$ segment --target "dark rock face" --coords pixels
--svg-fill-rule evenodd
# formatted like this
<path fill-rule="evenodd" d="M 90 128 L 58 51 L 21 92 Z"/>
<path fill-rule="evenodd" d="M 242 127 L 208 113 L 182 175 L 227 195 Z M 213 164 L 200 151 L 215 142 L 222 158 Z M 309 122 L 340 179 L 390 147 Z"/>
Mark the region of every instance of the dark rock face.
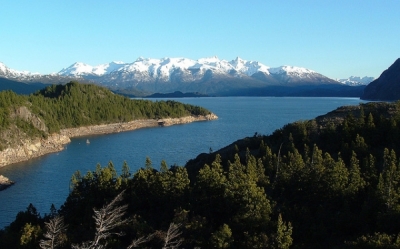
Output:
<path fill-rule="evenodd" d="M 386 100 L 391 101 L 400 99 L 400 57 L 386 70 L 380 75 L 380 77 L 372 82 L 365 88 L 364 93 L 361 97 L 361 99 L 368 100 Z"/>

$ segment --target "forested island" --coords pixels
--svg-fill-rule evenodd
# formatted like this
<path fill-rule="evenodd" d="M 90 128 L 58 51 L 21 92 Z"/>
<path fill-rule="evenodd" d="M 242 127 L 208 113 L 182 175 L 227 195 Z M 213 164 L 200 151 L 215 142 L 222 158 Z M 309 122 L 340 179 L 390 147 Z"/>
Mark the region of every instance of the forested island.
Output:
<path fill-rule="evenodd" d="M 71 82 L 64 85 L 51 85 L 33 94 L 27 95 L 19 95 L 11 91 L 0 91 L 0 166 L 28 159 L 48 153 L 61 150 L 64 144 L 68 143 L 70 138 L 75 136 L 116 132 L 160 125 L 170 125 L 180 123 L 186 123 L 194 121 L 216 119 L 216 115 L 201 107 L 184 104 L 174 101 L 153 101 L 137 99 L 132 99 L 115 94 L 106 88 L 88 84 L 81 84 L 77 82 Z"/>
<path fill-rule="evenodd" d="M 7 248 L 236 248 L 400 248 L 400 173 L 398 156 L 400 152 L 400 103 L 380 103 L 376 102 L 340 108 L 316 119 L 288 124 L 269 135 L 254 134 L 217 151 L 201 154 L 183 166 L 173 165 L 169 167 L 165 160 L 156 165 L 148 157 L 142 168 L 132 173 L 127 162 L 123 163 L 120 175 L 111 161 L 105 166 L 97 165 L 94 170 L 83 174 L 78 171 L 71 178 L 70 194 L 61 208 L 50 207 L 48 214 L 40 215 L 32 204 L 18 214 L 14 222 L 0 232 L 0 244 Z"/>

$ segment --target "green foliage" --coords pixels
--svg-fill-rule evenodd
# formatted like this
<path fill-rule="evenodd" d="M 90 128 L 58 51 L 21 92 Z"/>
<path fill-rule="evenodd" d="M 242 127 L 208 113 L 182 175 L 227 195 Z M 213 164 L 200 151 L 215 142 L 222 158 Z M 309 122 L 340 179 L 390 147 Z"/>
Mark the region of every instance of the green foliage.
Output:
<path fill-rule="evenodd" d="M 376 233 L 372 235 L 360 236 L 357 240 L 353 242 L 349 242 L 345 243 L 347 244 L 349 248 L 372 249 L 376 248 L 383 249 L 396 249 L 400 248 L 400 234 L 396 235 L 390 235 L 383 233 Z"/>
<path fill-rule="evenodd" d="M 96 229 L 92 219 L 93 209 L 97 210 L 109 202 L 119 193 L 124 191 L 123 205 L 127 205 L 127 216 L 132 222 L 117 228 L 125 233 L 126 237 L 105 241 L 116 248 L 126 248 L 134 238 L 144 238 L 153 233 L 156 238 L 144 246 L 149 248 L 161 245 L 167 229 L 171 221 L 181 225 L 184 248 L 200 247 L 205 248 L 400 248 L 400 176 L 398 156 L 400 152 L 400 117 L 397 113 L 397 104 L 368 104 L 345 116 L 341 122 L 319 123 L 315 121 L 302 121 L 287 125 L 268 136 L 255 136 L 241 140 L 219 151 L 201 154 L 184 167 L 170 166 L 163 159 L 157 171 L 149 157 L 138 171 L 131 175 L 128 165 L 124 162 L 120 176 L 111 161 L 106 167 L 99 166 L 84 175 L 78 172 L 72 176 L 70 194 L 58 213 L 62 215 L 68 228 L 66 235 L 68 244 L 80 244 L 94 236 Z M 20 246 L 21 231 L 26 226 L 24 241 L 29 241 L 32 228 L 27 225 L 43 227 L 44 221 L 31 207 L 28 212 L 19 214 L 14 222 L 0 234 L 0 242 L 11 248 Z M 51 98 L 61 99 L 66 90 L 55 88 L 47 93 Z"/>
<path fill-rule="evenodd" d="M 35 207 L 30 203 L 26 210 L 18 213 L 14 221 L 2 231 L 0 233 L 0 245 L 4 248 L 38 248 L 38 243 L 42 234 L 41 226 L 45 220 L 40 216 Z"/>
<path fill-rule="evenodd" d="M 281 214 L 280 213 L 278 217 L 277 228 L 277 232 L 275 238 L 275 247 L 281 249 L 289 249 L 293 242 L 293 239 L 291 238 L 292 232 L 292 227 L 290 222 L 286 224 L 287 223 L 283 222 Z"/>
<path fill-rule="evenodd" d="M 65 128 L 106 123 L 126 122 L 137 119 L 151 119 L 168 117 L 172 118 L 190 115 L 206 115 L 210 112 L 198 106 L 193 106 L 173 101 L 162 101 L 154 102 L 147 100 L 132 100 L 126 97 L 114 94 L 110 91 L 104 88 L 87 84 L 80 84 L 77 82 L 71 82 L 65 85 L 54 85 L 46 88 L 33 95 L 28 99 L 33 103 L 33 110 L 44 119 L 49 126 L 49 130 L 56 131 L 60 128 Z"/>
<path fill-rule="evenodd" d="M 125 122 L 142 119 L 174 118 L 193 115 L 206 115 L 211 113 L 207 110 L 198 106 L 194 106 L 173 101 L 160 101 L 154 102 L 149 100 L 131 99 L 113 93 L 105 88 L 88 84 L 82 84 L 73 81 L 64 85 L 51 85 L 42 90 L 28 96 L 18 95 L 11 91 L 4 91 L 0 92 L 0 139 L 2 132 L 9 130 L 10 124 L 14 124 L 29 137 L 45 137 L 49 133 L 57 132 L 61 129 L 92 125 Z M 48 130 L 45 132 L 33 126 L 31 121 L 21 119 L 18 115 L 14 115 L 16 110 L 22 106 L 26 107 L 32 115 L 43 121 Z"/>
<path fill-rule="evenodd" d="M 12 109 L 21 105 L 26 101 L 26 96 L 18 95 L 11 91 L 0 91 L 0 131 L 4 130 L 8 128 L 11 122 L 10 118 L 10 114 Z"/>
<path fill-rule="evenodd" d="M 30 248 L 35 247 L 36 244 L 38 244 L 38 239 L 42 232 L 42 231 L 39 225 L 34 226 L 30 223 L 26 223 L 22 229 L 21 234 L 20 241 L 20 245 L 24 248 Z"/>
<path fill-rule="evenodd" d="M 20 118 L 15 118 L 14 123 L 16 127 L 17 127 L 26 134 L 30 137 L 46 137 L 46 133 L 40 130 L 33 126 L 33 124 L 24 120 Z"/>
<path fill-rule="evenodd" d="M 211 244 L 213 248 L 229 248 L 233 241 L 232 235 L 232 231 L 231 230 L 227 224 L 223 224 L 216 232 L 212 234 L 211 239 Z"/>

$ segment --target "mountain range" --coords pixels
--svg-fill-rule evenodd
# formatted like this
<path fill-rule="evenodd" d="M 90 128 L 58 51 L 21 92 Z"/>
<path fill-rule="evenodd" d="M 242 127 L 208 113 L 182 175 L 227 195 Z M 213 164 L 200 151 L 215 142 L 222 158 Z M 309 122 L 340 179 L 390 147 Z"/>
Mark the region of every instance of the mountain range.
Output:
<path fill-rule="evenodd" d="M 203 94 L 220 96 L 237 95 L 306 96 L 315 96 L 319 94 L 323 96 L 361 96 L 363 88 L 372 77 L 353 77 L 341 80 L 334 80 L 312 70 L 300 67 L 290 66 L 283 66 L 272 68 L 256 61 L 249 61 L 239 58 L 229 61 L 213 57 L 194 60 L 183 58 L 146 59 L 141 57 L 132 63 L 127 63 L 116 61 L 110 63 L 93 66 L 80 62 L 75 63 L 57 73 L 46 75 L 27 72 L 22 72 L 10 69 L 0 62 L 0 77 L 30 83 L 59 83 L 74 79 L 85 82 L 90 82 L 105 86 L 117 92 L 132 93 L 166 93 L 178 91 L 185 92 L 198 92 Z M 358 87 L 348 87 L 349 85 Z"/>
<path fill-rule="evenodd" d="M 352 76 L 346 79 L 335 79 L 339 82 L 346 85 L 353 86 L 367 85 L 375 79 L 374 77 L 369 77 L 365 76 L 365 77 Z"/>

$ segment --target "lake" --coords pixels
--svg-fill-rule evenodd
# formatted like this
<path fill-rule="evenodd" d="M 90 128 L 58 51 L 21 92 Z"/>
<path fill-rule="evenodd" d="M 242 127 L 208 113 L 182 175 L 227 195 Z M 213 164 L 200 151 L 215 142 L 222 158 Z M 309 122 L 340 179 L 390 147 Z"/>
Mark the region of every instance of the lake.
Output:
<path fill-rule="evenodd" d="M 139 167 L 144 167 L 146 156 L 151 158 L 154 168 L 158 169 L 161 162 L 164 158 L 169 165 L 183 165 L 189 160 L 201 153 L 208 153 L 210 148 L 215 151 L 232 143 L 237 140 L 257 133 L 267 135 L 286 124 L 294 121 L 311 119 L 345 105 L 356 105 L 365 102 L 357 98 L 325 98 L 291 97 L 215 97 L 211 98 L 186 98 L 174 100 L 207 108 L 218 116 L 218 120 L 165 127 L 148 128 L 132 131 L 105 135 L 75 138 L 60 152 L 46 155 L 29 161 L 0 168 L 0 173 L 17 183 L 11 187 L 0 192 L 0 229 L 4 227 L 14 220 L 17 213 L 25 210 L 31 202 L 42 215 L 50 212 L 50 207 L 52 203 L 58 208 L 63 204 L 69 192 L 69 186 L 71 175 L 79 169 L 83 175 L 89 170 L 93 170 L 99 162 L 103 167 L 111 160 L 119 171 L 124 161 L 128 163 L 133 174 Z M 91 144 L 85 143 L 88 138 Z"/>

